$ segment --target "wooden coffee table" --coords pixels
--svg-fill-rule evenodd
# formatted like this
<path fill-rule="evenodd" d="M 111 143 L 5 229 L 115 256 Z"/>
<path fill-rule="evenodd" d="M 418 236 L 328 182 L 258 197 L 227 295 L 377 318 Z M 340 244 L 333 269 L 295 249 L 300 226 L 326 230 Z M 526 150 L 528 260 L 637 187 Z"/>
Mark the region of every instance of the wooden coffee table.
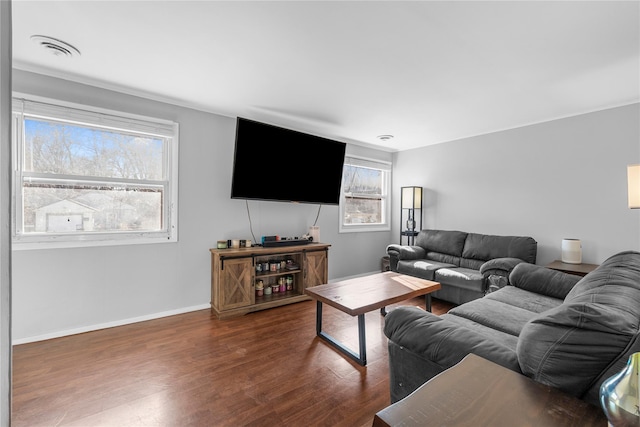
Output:
<path fill-rule="evenodd" d="M 607 427 L 607 420 L 601 408 L 580 400 L 557 389 L 534 381 L 530 378 L 470 353 L 462 361 L 434 377 L 403 399 L 380 411 L 375 415 L 372 427 L 407 426 L 441 427 L 445 425 L 452 426 L 483 426 L 506 427 L 522 426 L 539 427 Z"/>
<path fill-rule="evenodd" d="M 372 275 L 350 279 L 338 282 L 310 287 L 305 290 L 306 294 L 317 301 L 316 326 L 316 334 L 362 366 L 366 365 L 366 358 L 365 313 L 375 310 L 380 309 L 382 315 L 386 314 L 385 306 L 426 294 L 426 310 L 431 312 L 431 297 L 430 293 L 441 288 L 440 283 L 426 280 L 394 272 L 385 272 Z M 359 353 L 356 353 L 326 333 L 322 329 L 322 303 L 327 304 L 339 310 L 352 316 L 358 316 L 359 346 Z"/>

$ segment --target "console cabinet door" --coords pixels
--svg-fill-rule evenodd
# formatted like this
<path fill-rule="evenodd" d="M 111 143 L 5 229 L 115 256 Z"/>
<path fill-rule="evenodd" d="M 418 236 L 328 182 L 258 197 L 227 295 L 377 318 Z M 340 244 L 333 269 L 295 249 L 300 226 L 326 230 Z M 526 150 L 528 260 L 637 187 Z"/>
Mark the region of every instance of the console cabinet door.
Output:
<path fill-rule="evenodd" d="M 304 283 L 305 288 L 322 284 L 326 284 L 328 280 L 328 269 L 327 250 L 321 251 L 311 251 L 305 253 L 305 260 Z"/>
<path fill-rule="evenodd" d="M 220 284 L 220 311 L 253 305 L 255 296 L 253 288 L 253 263 L 252 258 L 231 258 L 222 260 L 222 267 L 220 273 L 221 277 Z"/>

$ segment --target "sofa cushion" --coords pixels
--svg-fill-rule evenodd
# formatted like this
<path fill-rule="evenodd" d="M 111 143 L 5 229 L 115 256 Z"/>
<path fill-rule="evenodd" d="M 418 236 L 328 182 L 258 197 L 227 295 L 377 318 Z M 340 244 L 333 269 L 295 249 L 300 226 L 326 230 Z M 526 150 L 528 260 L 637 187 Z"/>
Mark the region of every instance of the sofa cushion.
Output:
<path fill-rule="evenodd" d="M 454 365 L 470 353 L 489 359 L 510 369 L 519 371 L 518 361 L 514 349 L 505 344 L 501 339 L 489 340 L 486 335 L 479 333 L 479 328 L 464 328 L 444 316 L 437 316 L 416 307 L 401 306 L 390 311 L 385 318 L 384 332 L 389 340 L 422 358 L 432 361 L 444 370 Z M 499 334 L 504 336 L 508 334 Z"/>
<path fill-rule="evenodd" d="M 628 347 L 637 340 L 640 323 L 640 252 L 625 252 L 610 257 L 597 269 L 578 282 L 567 295 L 562 305 L 536 316 L 522 330 L 517 349 L 518 358 L 522 372 L 538 381 L 558 388 L 579 397 L 591 389 L 597 388 L 603 379 L 602 374 L 610 366 L 626 355 Z"/>
<path fill-rule="evenodd" d="M 465 318 L 501 332 L 509 334 L 517 338 L 525 324 L 538 314 L 502 301 L 485 297 L 461 305 L 450 310 L 449 314 Z"/>
<path fill-rule="evenodd" d="M 447 267 L 456 267 L 456 265 L 423 259 L 420 260 L 416 260 L 398 261 L 397 268 L 397 272 L 428 280 L 434 280 L 436 270 Z"/>
<path fill-rule="evenodd" d="M 521 308 L 535 314 L 543 312 L 551 309 L 557 307 L 562 304 L 563 300 L 532 292 L 512 286 L 506 286 L 498 291 L 488 294 L 484 298 L 503 302 L 512 306 Z"/>
<path fill-rule="evenodd" d="M 435 281 L 446 283 L 448 285 L 471 290 L 480 291 L 484 291 L 484 280 L 483 276 L 479 271 L 465 268 L 450 267 L 442 267 L 435 272 Z"/>
<path fill-rule="evenodd" d="M 462 253 L 468 233 L 458 231 L 440 230 L 421 230 L 416 239 L 416 245 L 425 248 L 427 252 L 437 252 L 460 257 Z"/>
<path fill-rule="evenodd" d="M 535 263 L 537 251 L 537 243 L 532 237 L 486 235 L 474 233 L 468 233 L 461 257 L 485 261 L 492 259 L 506 257 L 515 258 L 519 258 L 528 263 Z"/>
<path fill-rule="evenodd" d="M 485 324 L 479 323 L 464 317 L 452 314 L 450 312 L 442 315 L 440 317 L 445 320 L 460 327 L 468 329 L 478 336 L 479 336 L 488 341 L 494 342 L 498 342 L 510 349 L 515 356 L 518 341 L 518 337 L 508 333 L 490 327 Z"/>
<path fill-rule="evenodd" d="M 565 298 L 571 289 L 573 289 L 577 282 L 583 279 L 579 276 L 573 275 L 531 264 L 521 263 L 514 268 L 509 277 L 510 283 L 518 288 L 539 294 L 561 299 Z"/>

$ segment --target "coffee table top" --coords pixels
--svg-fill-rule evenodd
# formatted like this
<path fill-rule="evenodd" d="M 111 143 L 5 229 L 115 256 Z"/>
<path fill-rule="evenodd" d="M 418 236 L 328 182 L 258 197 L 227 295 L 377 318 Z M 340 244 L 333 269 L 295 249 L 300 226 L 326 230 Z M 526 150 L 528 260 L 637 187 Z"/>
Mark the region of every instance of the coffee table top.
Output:
<path fill-rule="evenodd" d="M 307 288 L 304 292 L 312 298 L 334 307 L 352 316 L 363 314 L 399 302 L 442 289 L 440 283 L 426 280 L 394 272 L 385 272 Z"/>
<path fill-rule="evenodd" d="M 402 425 L 439 427 L 444 425 L 485 426 L 525 426 L 566 427 L 572 426 L 591 427 L 607 427 L 607 421 L 602 409 L 567 394 L 553 387 L 536 382 L 530 378 L 473 354 L 469 354 L 459 363 L 437 375 L 421 386 L 410 395 L 380 411 L 374 417 L 373 427 L 398 426 Z"/>

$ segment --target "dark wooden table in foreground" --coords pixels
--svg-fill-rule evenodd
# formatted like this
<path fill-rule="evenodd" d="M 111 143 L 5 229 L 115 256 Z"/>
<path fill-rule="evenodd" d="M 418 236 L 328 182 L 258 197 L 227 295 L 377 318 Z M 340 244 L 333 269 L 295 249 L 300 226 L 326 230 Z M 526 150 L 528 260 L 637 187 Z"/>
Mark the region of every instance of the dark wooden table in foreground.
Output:
<path fill-rule="evenodd" d="M 384 316 L 386 306 L 426 294 L 426 310 L 431 311 L 431 298 L 430 293 L 440 289 L 442 285 L 438 283 L 394 272 L 385 272 L 312 287 L 305 289 L 306 294 L 317 301 L 316 328 L 317 335 L 354 360 L 362 366 L 366 365 L 366 344 L 364 315 L 368 312 L 379 309 Z M 359 353 L 354 352 L 322 330 L 322 306 L 323 302 L 352 316 L 358 316 L 359 346 Z"/>
<path fill-rule="evenodd" d="M 469 354 L 458 364 L 436 376 L 405 398 L 377 413 L 374 418 L 373 427 L 400 426 L 441 426 L 542 427 L 607 427 L 607 419 L 601 409 L 553 388 L 534 381 L 529 378 L 473 354 Z"/>

